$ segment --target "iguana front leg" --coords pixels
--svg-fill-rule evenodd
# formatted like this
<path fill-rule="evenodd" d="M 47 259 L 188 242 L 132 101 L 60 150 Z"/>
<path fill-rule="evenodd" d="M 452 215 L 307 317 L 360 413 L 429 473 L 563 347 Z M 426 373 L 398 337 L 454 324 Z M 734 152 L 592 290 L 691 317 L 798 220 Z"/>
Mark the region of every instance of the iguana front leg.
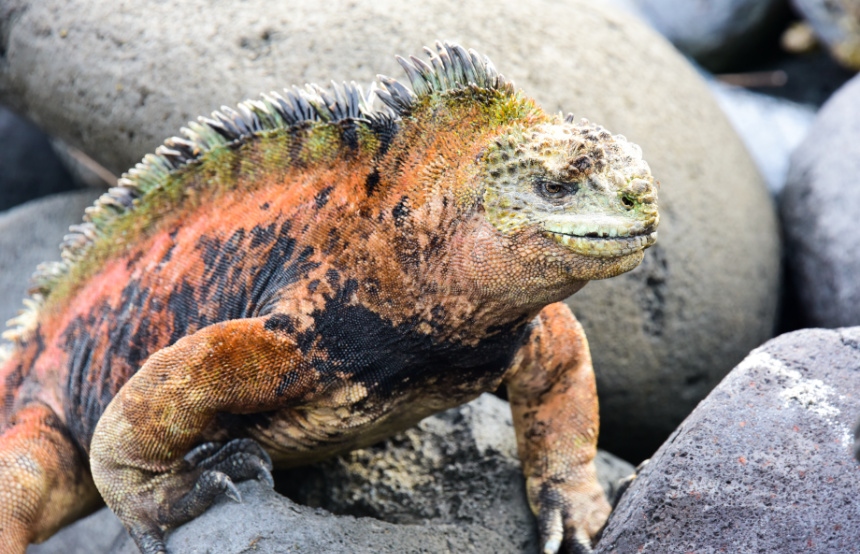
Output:
<path fill-rule="evenodd" d="M 592 540 L 602 527 L 611 509 L 597 480 L 594 462 L 598 431 L 598 408 L 595 382 L 588 347 L 582 328 L 565 305 L 558 303 L 545 307 L 533 323 L 531 332 L 506 376 L 506 380 L 517 438 L 519 454 L 523 464 L 529 502 L 538 519 L 542 552 L 590 553 Z"/>
<path fill-rule="evenodd" d="M 199 515 L 221 492 L 239 498 L 231 479 L 239 480 L 257 477 L 270 481 L 268 457 L 256 443 L 247 439 L 230 442 L 222 448 L 207 443 L 189 452 L 218 412 L 249 413 L 273 410 L 302 398 L 314 385 L 312 371 L 304 371 L 303 359 L 291 336 L 267 322 L 266 317 L 219 323 L 203 329 L 152 355 L 143 366 L 121 389 L 99 420 L 91 445 L 91 465 L 94 481 L 105 501 L 121 520 L 144 554 L 164 552 L 163 531 Z"/>

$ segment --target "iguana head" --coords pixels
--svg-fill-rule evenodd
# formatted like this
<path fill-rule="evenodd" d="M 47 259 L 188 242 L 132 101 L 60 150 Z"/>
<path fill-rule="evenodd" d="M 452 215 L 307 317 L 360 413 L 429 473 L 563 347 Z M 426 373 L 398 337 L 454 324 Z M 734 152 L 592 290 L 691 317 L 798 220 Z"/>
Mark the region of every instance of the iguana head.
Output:
<path fill-rule="evenodd" d="M 433 164 L 434 188 L 456 199 L 476 222 L 472 238 L 458 243 L 463 261 L 456 264 L 460 277 L 493 296 L 503 296 L 521 305 L 525 296 L 544 302 L 565 298 L 589 280 L 611 277 L 635 268 L 643 258 L 643 250 L 655 243 L 658 220 L 657 186 L 638 146 L 589 122 L 549 115 L 496 71 L 489 59 L 455 45 L 437 43 L 428 63 L 413 57 L 399 60 L 407 74 L 414 93 L 393 79 L 380 77 L 385 90 L 376 94 L 402 118 L 401 134 L 417 160 L 416 148 L 426 155 L 417 165 Z M 456 160 L 456 164 L 445 162 L 446 170 L 439 169 L 441 158 Z"/>
<path fill-rule="evenodd" d="M 571 116 L 564 120 L 557 118 L 528 127 L 513 126 L 490 143 L 481 162 L 487 166 L 482 175 L 482 199 L 487 219 L 494 228 L 505 236 L 516 237 L 531 234 L 546 238 L 537 255 L 551 262 L 577 262 L 581 278 L 588 279 L 611 277 L 635 267 L 642 258 L 642 251 L 656 242 L 658 218 L 657 189 L 647 164 L 642 160 L 640 147 L 585 120 L 574 123 Z"/>

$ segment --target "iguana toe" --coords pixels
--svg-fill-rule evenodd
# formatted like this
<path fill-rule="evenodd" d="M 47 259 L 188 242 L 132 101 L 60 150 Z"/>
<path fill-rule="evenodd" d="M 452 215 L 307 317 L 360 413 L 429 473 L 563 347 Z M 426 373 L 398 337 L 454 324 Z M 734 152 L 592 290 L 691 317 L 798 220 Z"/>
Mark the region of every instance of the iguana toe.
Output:
<path fill-rule="evenodd" d="M 224 445 L 217 442 L 204 443 L 191 450 L 184 458 L 190 467 L 208 469 L 214 468 L 229 458 L 239 453 L 249 455 L 260 459 L 263 465 L 269 469 L 272 469 L 272 462 L 268 453 L 254 440 L 244 438 L 233 440 Z"/>

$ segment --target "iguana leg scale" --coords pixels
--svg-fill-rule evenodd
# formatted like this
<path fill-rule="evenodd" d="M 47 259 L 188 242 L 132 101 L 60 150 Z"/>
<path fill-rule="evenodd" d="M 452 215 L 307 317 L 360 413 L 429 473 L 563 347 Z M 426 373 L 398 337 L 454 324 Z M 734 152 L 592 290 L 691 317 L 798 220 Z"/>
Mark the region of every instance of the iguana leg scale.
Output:
<path fill-rule="evenodd" d="M 97 492 L 88 473 L 85 460 L 62 423 L 48 407 L 42 404 L 31 404 L 14 414 L 0 437 L 0 538 L 0 552 L 7 554 L 24 554 L 28 542 L 41 542 L 67 523 L 85 515 L 97 507 L 99 502 Z"/>

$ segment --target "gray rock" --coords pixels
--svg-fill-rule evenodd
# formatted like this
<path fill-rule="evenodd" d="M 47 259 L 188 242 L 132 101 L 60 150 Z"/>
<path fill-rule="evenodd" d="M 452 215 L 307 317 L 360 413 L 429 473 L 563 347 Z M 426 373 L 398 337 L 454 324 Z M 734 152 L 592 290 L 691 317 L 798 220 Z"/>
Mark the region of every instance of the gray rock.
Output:
<path fill-rule="evenodd" d="M 629 16 L 584 0 L 524 2 L 505 0 L 453 4 L 439 0 L 407 3 L 385 0 L 365 4 L 336 0 L 322 4 L 292 1 L 277 5 L 260 0 L 212 3 L 205 0 L 131 2 L 118 11 L 112 4 L 90 0 L 5 0 L 0 6 L 0 43 L 7 47 L 0 69 L 0 97 L 116 173 L 125 170 L 191 119 L 224 104 L 296 83 L 349 79 L 367 83 L 378 73 L 401 75 L 392 54 L 419 54 L 421 46 L 439 38 L 456 40 L 489 55 L 500 69 L 550 111 L 571 110 L 639 143 L 662 185 L 660 242 L 639 270 L 623 277 L 590 285 L 571 300 L 588 333 L 598 375 L 605 447 L 632 458 L 648 456 L 719 379 L 751 349 L 771 336 L 777 303 L 779 243 L 771 201 L 746 151 L 695 72 L 659 35 Z M 177 13 L 199 13 L 191 23 Z"/>
<path fill-rule="evenodd" d="M 508 544 L 499 534 L 477 526 L 461 526 L 450 524 L 398 525 L 367 518 L 357 518 L 350 516 L 333 516 L 323 510 L 298 505 L 255 481 L 237 484 L 244 501 L 240 504 L 225 498 L 219 498 L 207 512 L 170 534 L 166 545 L 170 552 L 180 554 L 243 554 L 249 552 L 264 554 L 279 554 L 289 552 L 354 552 L 359 553 L 394 552 L 474 552 L 479 551 L 524 552 Z M 106 508 L 88 519 L 91 526 L 107 523 L 106 536 L 98 539 L 100 544 L 110 544 L 107 550 L 97 550 L 96 543 L 86 552 L 90 554 L 139 554 L 139 550 L 124 530 L 117 533 L 113 526 L 115 518 Z M 54 538 L 41 545 L 28 547 L 28 554 L 67 554 L 66 544 L 57 543 Z M 76 525 L 67 530 L 67 539 Z M 86 538 L 75 537 L 73 544 Z"/>
<path fill-rule="evenodd" d="M 784 0 L 732 0 L 710 1 L 670 0 L 626 0 L 634 5 L 639 14 L 672 42 L 681 51 L 694 58 L 712 71 L 719 71 L 738 63 L 740 55 L 748 56 L 750 48 L 757 46 L 779 29 L 782 22 L 780 15 L 785 10 Z"/>
<path fill-rule="evenodd" d="M 860 545 L 860 504 L 857 500 L 858 462 L 852 458 L 852 426 L 860 409 L 860 327 L 831 330 L 805 330 L 778 337 L 752 352 L 697 408 L 662 447 L 631 486 L 612 515 L 597 551 L 602 553 L 749 552 L 857 552 Z"/>
<path fill-rule="evenodd" d="M 827 47 L 835 59 L 844 66 L 855 71 L 860 70 L 860 4 L 855 0 L 792 0 L 792 4 L 811 26 L 816 35 Z"/>
<path fill-rule="evenodd" d="M 108 508 L 104 508 L 91 515 L 61 530 L 44 543 L 29 546 L 25 554 L 101 554 L 111 552 L 114 544 L 125 542 L 127 534 L 118 518 Z M 139 554 L 139 551 L 131 551 L 135 554 Z"/>
<path fill-rule="evenodd" d="M 790 155 L 806 136 L 815 116 L 817 108 L 749 91 L 745 89 L 726 85 L 716 81 L 710 81 L 709 86 L 719 104 L 746 146 L 763 176 L 771 193 L 777 196 L 785 185 L 788 172 Z"/>
<path fill-rule="evenodd" d="M 35 126 L 4 107 L 0 106 L 0 212 L 22 203 L 44 196 L 77 188 L 74 180 L 54 151 L 49 138 Z"/>
<path fill-rule="evenodd" d="M 796 290 L 806 314 L 814 326 L 834 327 L 860 324 L 860 242 L 857 224 L 860 219 L 860 156 L 856 147 L 860 142 L 860 77 L 854 77 L 822 107 L 807 137 L 792 155 L 788 181 L 782 197 L 781 209 L 786 239 L 786 253 Z"/>
<path fill-rule="evenodd" d="M 418 426 L 379 444 L 313 466 L 275 474 L 279 489 L 290 495 L 299 505 L 256 484 L 242 485 L 243 506 L 222 499 L 196 520 L 180 528 L 171 535 L 167 546 L 181 553 L 201 552 L 240 553 L 254 545 L 254 552 L 322 552 L 347 550 L 357 552 L 423 552 L 464 551 L 521 553 L 537 551 L 536 521 L 528 508 L 508 403 L 486 393 L 471 403 L 425 419 Z M 42 545 L 29 548 L 28 554 L 65 554 L 70 545 L 86 545 L 97 536 L 87 552 L 136 553 L 112 513 L 105 509 L 65 530 Z M 616 482 L 634 471 L 631 465 L 602 451 L 598 458 L 598 474 L 611 498 Z"/>
<path fill-rule="evenodd" d="M 32 201 L 0 214 L 0 330 L 7 320 L 15 316 L 23 306 L 22 302 L 30 285 L 30 278 L 39 262 L 60 260 L 59 245 L 71 224 L 80 223 L 85 208 L 93 203 L 100 191 L 94 190 L 84 190 L 53 195 L 47 198 Z"/>

